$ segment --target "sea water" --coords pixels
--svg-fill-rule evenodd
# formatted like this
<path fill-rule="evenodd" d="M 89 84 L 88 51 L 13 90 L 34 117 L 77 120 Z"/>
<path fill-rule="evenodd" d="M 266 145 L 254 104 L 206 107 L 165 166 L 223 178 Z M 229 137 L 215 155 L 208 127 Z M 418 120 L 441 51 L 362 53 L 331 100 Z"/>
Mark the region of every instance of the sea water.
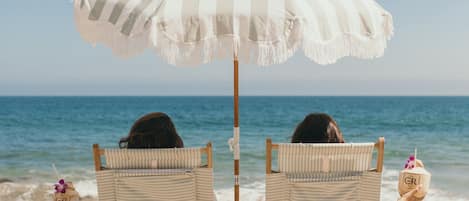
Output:
<path fill-rule="evenodd" d="M 173 120 L 186 146 L 203 146 L 209 141 L 213 142 L 214 162 L 215 192 L 219 200 L 233 200 L 233 166 L 232 157 L 227 141 L 232 136 L 233 108 L 233 97 L 0 97 L 0 201 L 14 201 L 46 200 L 52 191 L 52 185 L 57 179 L 51 165 L 55 163 L 61 177 L 73 182 L 78 192 L 88 200 L 95 200 L 97 195 L 91 146 L 95 142 L 104 147 L 116 147 L 120 138 L 126 136 L 134 121 L 140 116 L 150 112 L 160 111 L 168 114 Z M 418 158 L 423 160 L 428 171 L 432 173 L 431 187 L 426 200 L 469 200 L 469 193 L 466 186 L 469 180 L 469 97 L 240 97 L 241 156 L 241 200 L 263 200 L 265 172 L 265 138 L 272 138 L 273 142 L 288 142 L 296 126 L 309 112 L 326 112 L 336 119 L 347 142 L 374 142 L 381 136 L 386 137 L 384 170 L 382 188 L 382 200 L 395 201 L 398 195 L 397 188 L 398 174 L 410 154 L 418 147 Z"/>

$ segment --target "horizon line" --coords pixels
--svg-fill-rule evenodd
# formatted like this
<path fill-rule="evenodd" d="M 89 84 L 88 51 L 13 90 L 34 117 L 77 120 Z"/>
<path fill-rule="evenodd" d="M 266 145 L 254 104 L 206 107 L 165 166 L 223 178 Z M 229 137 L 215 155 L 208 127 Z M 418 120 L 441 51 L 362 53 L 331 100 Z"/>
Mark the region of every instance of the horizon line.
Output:
<path fill-rule="evenodd" d="M 239 95 L 239 97 L 469 97 L 469 95 L 453 94 L 455 95 L 449 94 L 422 94 L 418 95 L 418 94 L 414 95 L 404 94 L 383 94 L 379 95 L 367 94 L 358 94 L 354 95 L 348 94 L 326 95 L 328 94 L 316 95 L 281 95 L 271 94 L 273 95 L 266 94 L 258 95 L 248 94 L 246 95 Z M 87 94 L 54 94 L 22 95 L 4 95 L 0 94 L 0 97 L 233 97 L 233 95 L 228 95 L 224 94 L 218 95 L 203 94 L 199 95 L 186 94 L 178 95 L 144 95 L 146 94 L 141 95 L 135 94 L 137 95 L 129 95 L 109 94 L 105 95 Z"/>

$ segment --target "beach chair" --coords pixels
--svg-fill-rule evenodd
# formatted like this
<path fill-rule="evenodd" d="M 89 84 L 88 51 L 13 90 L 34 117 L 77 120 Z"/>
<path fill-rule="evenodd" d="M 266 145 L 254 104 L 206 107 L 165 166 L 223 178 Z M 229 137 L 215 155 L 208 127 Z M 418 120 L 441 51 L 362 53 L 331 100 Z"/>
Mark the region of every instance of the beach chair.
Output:
<path fill-rule="evenodd" d="M 212 149 L 211 143 L 208 143 L 206 147 L 198 148 L 147 149 L 100 149 L 98 144 L 93 145 L 93 150 L 96 174 L 99 201 L 211 201 L 215 200 L 213 188 Z M 104 164 L 101 159 L 102 155 L 104 158 Z M 203 158 L 207 162 L 202 164 Z"/>
<path fill-rule="evenodd" d="M 383 166 L 384 152 L 384 138 L 380 137 L 377 143 L 339 143 L 317 144 L 286 143 L 282 144 L 272 144 L 271 138 L 266 140 L 266 201 L 345 201 L 380 201 L 380 196 L 381 182 Z M 272 158 L 273 150 L 277 150 L 278 171 L 272 171 Z M 370 168 L 373 158 L 373 149 L 377 149 L 376 168 L 372 169 Z"/>

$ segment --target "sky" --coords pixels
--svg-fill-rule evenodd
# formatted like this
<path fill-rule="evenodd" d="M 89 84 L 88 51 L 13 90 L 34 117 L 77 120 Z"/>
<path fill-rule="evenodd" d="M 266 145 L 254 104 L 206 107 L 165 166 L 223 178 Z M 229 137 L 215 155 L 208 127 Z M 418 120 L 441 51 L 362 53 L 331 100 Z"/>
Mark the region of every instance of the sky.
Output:
<path fill-rule="evenodd" d="M 0 96 L 55 96 L 96 95 L 100 96 L 113 95 L 148 95 L 153 96 L 178 95 L 232 95 L 233 82 L 232 61 L 218 61 L 211 64 L 194 67 L 176 67 L 167 64 L 151 51 L 129 59 L 121 59 L 113 55 L 110 49 L 99 45 L 94 47 L 82 40 L 74 25 L 73 3 L 69 0 L 16 0 L 2 2 L 0 9 Z M 313 63 L 303 55 L 300 51 L 286 63 L 265 67 L 246 65 L 240 65 L 240 95 L 272 95 L 333 96 L 350 95 L 354 96 L 369 95 L 374 96 L 469 95 L 469 1 L 465 0 L 444 1 L 440 0 L 380 0 L 380 4 L 394 16 L 395 35 L 388 44 L 384 57 L 372 60 L 361 60 L 353 58 L 345 58 L 332 65 L 324 66 Z"/>

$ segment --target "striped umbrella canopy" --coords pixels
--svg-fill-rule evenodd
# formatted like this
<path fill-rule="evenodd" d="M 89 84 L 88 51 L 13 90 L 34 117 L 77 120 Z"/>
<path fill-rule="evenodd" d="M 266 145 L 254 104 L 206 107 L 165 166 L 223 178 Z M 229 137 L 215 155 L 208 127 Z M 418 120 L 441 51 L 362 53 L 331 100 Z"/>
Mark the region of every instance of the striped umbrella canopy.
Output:
<path fill-rule="evenodd" d="M 116 55 L 126 57 L 137 55 L 147 49 L 152 49 L 167 62 L 174 65 L 197 65 L 211 62 L 217 59 L 234 59 L 234 135 L 230 142 L 234 154 L 235 200 L 239 200 L 239 124 L 238 91 L 238 62 L 255 64 L 263 66 L 285 62 L 289 58 L 299 49 L 302 49 L 305 56 L 319 64 L 332 64 L 342 57 L 349 56 L 365 59 L 369 59 L 382 56 L 387 44 L 393 33 L 392 16 L 373 0 L 175 0 L 74 0 L 74 7 L 77 27 L 85 41 L 94 44 L 100 43 L 111 48 Z"/>

